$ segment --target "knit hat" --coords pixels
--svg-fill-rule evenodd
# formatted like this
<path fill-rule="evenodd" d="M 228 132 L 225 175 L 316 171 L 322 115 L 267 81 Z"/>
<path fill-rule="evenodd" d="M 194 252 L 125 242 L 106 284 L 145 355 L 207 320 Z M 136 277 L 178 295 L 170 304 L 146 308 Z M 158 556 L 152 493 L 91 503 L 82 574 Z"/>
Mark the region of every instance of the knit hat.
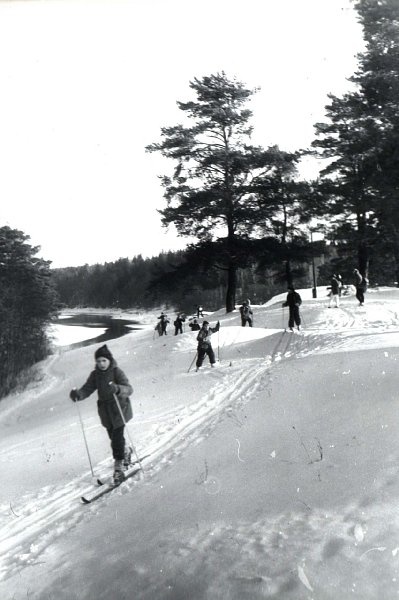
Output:
<path fill-rule="evenodd" d="M 209 325 L 209 322 L 205 320 L 203 321 L 203 325 Z"/>
<path fill-rule="evenodd" d="M 97 359 L 101 357 L 105 358 L 111 361 L 113 360 L 113 357 L 110 351 L 107 346 L 108 345 L 104 345 L 102 346 L 96 350 L 95 355 L 95 359 Z"/>

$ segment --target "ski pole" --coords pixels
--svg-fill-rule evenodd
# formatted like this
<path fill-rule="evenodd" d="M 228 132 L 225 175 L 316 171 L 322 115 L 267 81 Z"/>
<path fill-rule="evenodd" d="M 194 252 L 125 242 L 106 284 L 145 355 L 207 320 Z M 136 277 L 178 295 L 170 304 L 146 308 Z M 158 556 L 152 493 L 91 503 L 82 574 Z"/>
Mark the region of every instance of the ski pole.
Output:
<path fill-rule="evenodd" d="M 198 351 L 197 351 L 193 359 L 187 372 L 188 374 L 191 369 L 193 365 L 195 360 L 196 360 L 198 353 Z"/>
<path fill-rule="evenodd" d="M 218 332 L 218 360 L 220 363 L 219 350 L 219 329 Z"/>
<path fill-rule="evenodd" d="M 136 457 L 136 458 L 141 470 L 144 472 L 142 466 L 141 462 L 138 455 L 134 444 L 130 435 L 130 432 L 128 427 L 118 398 L 117 399 L 117 394 L 113 393 L 113 396 L 119 411 L 127 433 L 131 446 Z M 112 383 L 114 382 L 110 382 L 110 386 Z"/>
<path fill-rule="evenodd" d="M 85 430 L 78 401 L 76 401 L 75 404 L 76 405 L 80 423 L 84 440 L 85 445 L 88 458 L 92 475 L 94 477 L 95 477 L 93 468 L 91 458 L 87 441 L 86 437 Z"/>

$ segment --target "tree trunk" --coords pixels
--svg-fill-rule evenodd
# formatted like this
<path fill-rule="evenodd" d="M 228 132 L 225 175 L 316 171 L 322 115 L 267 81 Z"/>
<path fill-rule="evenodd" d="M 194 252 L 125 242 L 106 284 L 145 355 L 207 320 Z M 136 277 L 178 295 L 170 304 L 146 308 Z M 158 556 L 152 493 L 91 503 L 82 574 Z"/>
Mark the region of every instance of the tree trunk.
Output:
<path fill-rule="evenodd" d="M 397 236 L 395 236 L 395 241 L 393 249 L 393 254 L 395 267 L 395 271 L 396 287 L 399 287 L 399 245 L 397 241 Z"/>
<path fill-rule="evenodd" d="M 237 268 L 234 263 L 230 263 L 228 270 L 227 279 L 226 304 L 226 313 L 232 312 L 235 308 L 236 291 L 237 283 Z"/>
<path fill-rule="evenodd" d="M 367 242 L 361 241 L 358 246 L 358 261 L 359 271 L 364 277 L 368 277 L 369 263 L 369 252 Z"/>
<path fill-rule="evenodd" d="M 293 285 L 293 281 L 291 268 L 291 264 L 289 259 L 287 259 L 285 265 L 285 271 L 286 275 L 287 287 L 289 287 Z"/>
<path fill-rule="evenodd" d="M 367 237 L 366 224 L 366 220 L 365 213 L 363 212 L 357 214 L 358 234 L 358 267 L 360 272 L 364 277 L 368 277 L 369 263 L 369 250 Z"/>

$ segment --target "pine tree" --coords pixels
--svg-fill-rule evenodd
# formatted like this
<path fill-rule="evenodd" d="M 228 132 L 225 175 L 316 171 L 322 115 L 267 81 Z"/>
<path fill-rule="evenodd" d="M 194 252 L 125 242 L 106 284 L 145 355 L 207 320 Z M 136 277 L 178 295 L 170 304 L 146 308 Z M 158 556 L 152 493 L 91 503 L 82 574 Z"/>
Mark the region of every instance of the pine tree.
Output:
<path fill-rule="evenodd" d="M 20 231 L 3 226 L 0 230 L 0 395 L 7 393 L 15 386 L 16 377 L 20 372 L 46 356 L 49 350 L 47 335 L 47 326 L 57 309 L 57 297 L 50 275 L 49 262 L 37 257 L 38 248 L 27 243 L 30 237 Z"/>
<path fill-rule="evenodd" d="M 148 146 L 148 152 L 159 152 L 176 163 L 173 175 L 161 177 L 167 207 L 160 211 L 164 226 L 174 223 L 180 235 L 198 238 L 197 250 L 200 256 L 207 256 L 212 264 L 218 263 L 227 272 L 226 312 L 234 311 L 238 268 L 246 265 L 251 253 L 249 239 L 259 223 L 260 210 L 258 197 L 253 191 L 257 184 L 272 170 L 276 160 L 276 149 L 266 150 L 249 144 L 252 129 L 249 123 L 252 112 L 244 107 L 256 90 L 248 90 L 240 81 L 229 80 L 224 72 L 191 81 L 190 86 L 197 98 L 188 102 L 178 102 L 178 106 L 192 125 L 161 128 L 162 141 Z"/>
<path fill-rule="evenodd" d="M 354 239 L 357 250 L 359 270 L 367 276 L 372 252 L 389 252 L 396 257 L 399 280 L 399 217 L 397 206 L 399 175 L 399 152 L 397 148 L 399 125 L 399 5 L 395 0 L 360 0 L 355 5 L 363 28 L 366 50 L 358 56 L 359 68 L 350 79 L 355 89 L 340 98 L 330 95 L 330 103 L 326 108 L 327 123 L 316 123 L 317 138 L 312 145 L 329 163 L 322 173 L 325 195 L 325 212 L 335 219 L 335 227 L 339 238 L 346 231 L 348 245 Z"/>

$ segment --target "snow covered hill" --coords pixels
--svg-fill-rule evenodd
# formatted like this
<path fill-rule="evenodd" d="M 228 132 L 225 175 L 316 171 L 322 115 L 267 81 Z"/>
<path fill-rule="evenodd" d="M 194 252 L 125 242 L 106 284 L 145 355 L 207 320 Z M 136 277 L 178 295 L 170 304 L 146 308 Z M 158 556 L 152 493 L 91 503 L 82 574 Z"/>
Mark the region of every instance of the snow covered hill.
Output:
<path fill-rule="evenodd" d="M 127 482 L 107 496 L 85 507 L 79 497 L 94 487 L 76 407 L 67 397 L 70 389 L 83 383 L 92 368 L 95 345 L 57 354 L 45 361 L 42 384 L 0 402 L 0 598 L 5 600 L 200 599 L 357 599 L 397 598 L 399 593 L 398 476 L 397 359 L 399 355 L 399 289 L 370 290 L 361 309 L 353 296 L 343 297 L 340 309 L 329 308 L 324 289 L 312 300 L 310 290 L 302 290 L 303 332 L 284 332 L 289 314 L 280 305 L 286 294 L 254 309 L 254 328 L 241 328 L 238 311 L 226 315 L 223 310 L 211 315 L 211 322 L 221 321 L 221 331 L 213 336 L 213 345 L 219 360 L 215 370 L 206 365 L 197 373 L 189 369 L 196 352 L 195 333 L 155 338 L 152 326 L 107 344 L 133 385 L 134 418 L 128 430 L 143 460 L 144 474 Z M 79 404 L 96 476 L 108 475 L 112 468 L 108 439 L 98 420 L 95 395 Z"/>

